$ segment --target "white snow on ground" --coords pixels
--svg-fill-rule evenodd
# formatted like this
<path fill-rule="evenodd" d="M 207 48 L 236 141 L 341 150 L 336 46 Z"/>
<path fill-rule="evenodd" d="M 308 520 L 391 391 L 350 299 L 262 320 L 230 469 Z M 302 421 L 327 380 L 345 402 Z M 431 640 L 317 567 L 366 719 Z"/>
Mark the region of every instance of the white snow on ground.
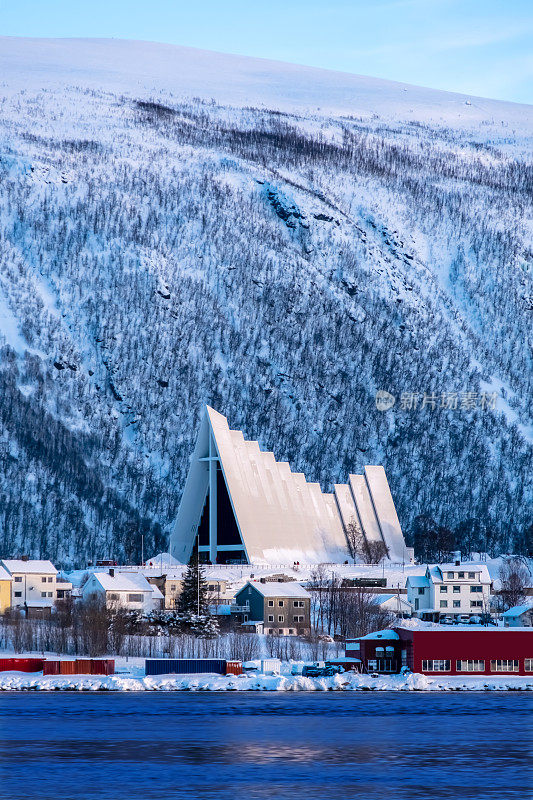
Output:
<path fill-rule="evenodd" d="M 112 691 L 358 691 L 478 691 L 533 690 L 533 677 L 510 676 L 494 678 L 486 676 L 474 677 L 430 677 L 419 674 L 382 676 L 376 678 L 351 672 L 329 678 L 310 678 L 294 675 L 267 676 L 258 674 L 236 676 L 204 675 L 181 675 L 145 677 L 131 673 L 111 676 L 44 676 L 40 673 L 29 674 L 17 672 L 0 673 L 0 691 L 26 690 L 49 691 L 57 690 L 94 691 L 106 690 Z"/>
<path fill-rule="evenodd" d="M 387 119 L 437 123 L 444 126 L 476 127 L 481 123 L 490 127 L 510 126 L 513 132 L 525 131 L 533 121 L 532 107 L 420 87 L 374 78 L 261 59 L 225 54 L 166 44 L 109 39 L 31 39 L 0 37 L 0 86 L 3 94 L 11 94 L 35 85 L 46 91 L 67 85 L 134 94 L 146 91 L 163 96 L 171 94 L 177 100 L 187 97 L 215 98 L 219 103 L 242 106 L 272 107 L 282 110 L 369 117 L 376 113 Z"/>

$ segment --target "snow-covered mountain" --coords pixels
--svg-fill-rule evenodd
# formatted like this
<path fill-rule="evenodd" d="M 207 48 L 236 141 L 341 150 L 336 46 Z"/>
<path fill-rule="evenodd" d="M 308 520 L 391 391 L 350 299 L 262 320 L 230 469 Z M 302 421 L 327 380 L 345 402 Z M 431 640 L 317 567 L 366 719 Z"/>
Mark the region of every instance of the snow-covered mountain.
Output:
<path fill-rule="evenodd" d="M 467 546 L 524 549 L 532 508 L 531 273 L 532 108 L 292 65 L 155 44 L 109 40 L 0 40 L 0 553 L 26 552 L 73 564 L 95 557 L 139 558 L 141 534 L 147 551 L 163 549 L 177 506 L 202 406 L 206 401 L 229 417 L 230 423 L 327 488 L 369 463 L 384 463 L 404 530 L 411 531 L 418 514 L 455 529 Z M 376 391 L 389 391 L 397 400 L 387 412 L 376 408 Z"/>

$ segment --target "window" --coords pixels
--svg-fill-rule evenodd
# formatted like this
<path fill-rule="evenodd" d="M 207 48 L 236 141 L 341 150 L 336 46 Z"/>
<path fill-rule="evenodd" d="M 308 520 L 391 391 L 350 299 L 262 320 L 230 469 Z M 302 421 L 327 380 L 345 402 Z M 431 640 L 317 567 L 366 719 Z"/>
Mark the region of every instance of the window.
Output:
<path fill-rule="evenodd" d="M 247 622 L 248 622 L 248 616 L 246 613 L 244 616 L 244 620 L 242 621 Z"/>
<path fill-rule="evenodd" d="M 208 591 L 215 591 L 217 587 L 216 586 L 215 584 L 209 584 L 208 587 Z"/>
<path fill-rule="evenodd" d="M 288 635 L 294 635 L 295 631 L 293 629 L 289 629 L 288 633 L 290 634 Z"/>
<path fill-rule="evenodd" d="M 526 672 L 533 672 L 533 658 L 528 658 L 524 659 L 524 668 Z"/>
<path fill-rule="evenodd" d="M 446 586 L 440 586 L 440 592 L 443 593 L 447 593 L 448 589 L 448 587 Z"/>
<path fill-rule="evenodd" d="M 284 615 L 278 615 L 278 623 L 280 623 L 284 622 Z"/>
<path fill-rule="evenodd" d="M 284 632 L 283 629 L 278 629 L 278 631 L 279 635 L 283 635 Z"/>
<path fill-rule="evenodd" d="M 425 589 L 423 588 L 419 588 L 418 591 L 418 595 L 424 595 L 425 591 Z"/>
<path fill-rule="evenodd" d="M 491 660 L 490 664 L 491 672 L 519 672 L 519 663 L 518 659 L 514 660 Z"/>
<path fill-rule="evenodd" d="M 367 663 L 367 666 L 368 670 L 373 670 L 377 669 L 377 660 L 369 659 Z"/>
<path fill-rule="evenodd" d="M 304 616 L 293 616 L 293 622 L 299 623 L 304 622 Z"/>
<path fill-rule="evenodd" d="M 46 598 L 47 594 L 46 592 L 41 592 L 41 596 L 44 598 Z"/>
<path fill-rule="evenodd" d="M 53 596 L 53 592 L 48 592 L 48 597 L 52 597 Z"/>
<path fill-rule="evenodd" d="M 115 593 L 109 593 L 108 598 L 109 596 L 109 600 L 114 601 L 118 601 L 119 599 L 119 594 Z"/>
<path fill-rule="evenodd" d="M 480 585 L 472 585 L 474 586 L 470 586 L 470 592 L 473 593 L 481 593 L 482 591 L 482 586 Z"/>
<path fill-rule="evenodd" d="M 463 578 L 465 577 L 465 573 L 463 572 L 458 572 L 458 578 Z"/>
<path fill-rule="evenodd" d="M 475 573 L 473 572 L 468 572 L 468 578 L 470 579 L 474 579 L 475 577 Z"/>
<path fill-rule="evenodd" d="M 42 577 L 41 580 L 44 583 L 46 583 L 46 579 L 47 581 L 46 577 Z"/>
<path fill-rule="evenodd" d="M 461 603 L 460 600 L 454 600 L 453 603 L 453 607 L 456 608 L 460 608 Z"/>
<path fill-rule="evenodd" d="M 272 635 L 273 633 L 273 629 L 271 628 L 270 627 L 267 631 L 268 634 Z"/>
<path fill-rule="evenodd" d="M 170 588 L 173 593 L 176 589 L 176 585 L 171 585 L 171 587 Z"/>
<path fill-rule="evenodd" d="M 446 608 L 448 607 L 448 603 L 447 600 L 441 600 L 440 603 L 440 608 Z"/>
<path fill-rule="evenodd" d="M 20 591 L 15 591 L 14 594 L 15 597 L 20 597 L 22 596 L 22 592 Z"/>
<path fill-rule="evenodd" d="M 272 622 L 273 624 L 274 620 L 274 616 L 273 615 L 269 615 L 268 618 L 268 622 Z"/>
<path fill-rule="evenodd" d="M 447 572 L 447 578 L 452 579 L 454 578 L 454 572 L 449 572 L 451 571 Z"/>
<path fill-rule="evenodd" d="M 14 578 L 14 582 L 22 582 L 22 576 L 15 576 Z"/>
<path fill-rule="evenodd" d="M 133 593 L 127 595 L 128 602 L 143 602 L 144 597 L 142 593 Z"/>
<path fill-rule="evenodd" d="M 455 585 L 453 587 L 453 593 L 460 593 L 461 586 Z"/>
<path fill-rule="evenodd" d="M 284 605 L 284 601 L 283 600 L 279 600 L 278 602 L 278 606 L 281 607 L 285 606 Z"/>
<path fill-rule="evenodd" d="M 483 604 L 481 600 L 476 600 L 478 601 L 471 601 L 470 604 L 471 608 L 481 608 Z"/>
<path fill-rule="evenodd" d="M 419 599 L 417 598 L 415 598 L 415 610 L 419 610 Z"/>
<path fill-rule="evenodd" d="M 422 660 L 422 667 L 423 671 L 450 671 L 450 660 L 438 659 L 440 660 Z"/>
<path fill-rule="evenodd" d="M 304 601 L 295 600 L 293 604 L 295 608 L 303 608 L 304 606 Z"/>
<path fill-rule="evenodd" d="M 49 577 L 48 579 L 48 583 L 52 583 L 53 581 L 53 577 Z"/>
<path fill-rule="evenodd" d="M 456 667 L 457 671 L 478 672 L 483 672 L 485 669 L 485 660 L 456 660 Z"/>
<path fill-rule="evenodd" d="M 271 607 L 275 606 L 274 605 L 274 601 L 273 600 L 269 600 L 268 602 L 268 606 Z"/>

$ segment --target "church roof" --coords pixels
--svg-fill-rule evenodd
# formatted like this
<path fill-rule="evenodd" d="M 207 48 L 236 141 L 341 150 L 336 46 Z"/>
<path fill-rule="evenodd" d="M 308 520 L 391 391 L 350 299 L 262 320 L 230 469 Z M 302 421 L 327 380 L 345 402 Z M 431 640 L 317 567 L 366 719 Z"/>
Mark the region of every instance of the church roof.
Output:
<path fill-rule="evenodd" d="M 272 452 L 261 451 L 258 441 L 246 441 L 241 431 L 230 430 L 226 417 L 207 406 L 201 425 L 171 542 L 172 555 L 183 563 L 189 559 L 208 489 L 209 436 L 214 443 L 233 511 L 248 561 L 257 564 L 324 563 L 341 563 L 350 557 L 344 528 L 352 518 L 359 523 L 368 542 L 384 540 L 392 561 L 402 561 L 405 545 L 383 467 L 379 466 L 365 467 L 364 475 L 351 475 L 349 483 L 335 485 L 335 493 L 324 493 L 318 483 L 308 482 L 302 473 L 293 472 L 287 462 L 277 462 Z"/>

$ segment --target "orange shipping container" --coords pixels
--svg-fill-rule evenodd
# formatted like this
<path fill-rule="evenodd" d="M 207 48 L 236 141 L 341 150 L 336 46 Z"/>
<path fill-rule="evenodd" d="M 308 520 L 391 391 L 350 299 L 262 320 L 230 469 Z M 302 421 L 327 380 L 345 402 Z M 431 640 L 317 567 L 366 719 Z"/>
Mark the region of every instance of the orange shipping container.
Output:
<path fill-rule="evenodd" d="M 65 675 L 72 675 L 76 674 L 76 662 L 72 660 L 73 661 L 66 661 L 62 660 L 60 663 L 60 674 Z"/>
<path fill-rule="evenodd" d="M 243 670 L 241 661 L 235 660 L 229 661 L 229 659 L 226 663 L 226 675 L 230 674 L 237 675 L 242 674 Z"/>

